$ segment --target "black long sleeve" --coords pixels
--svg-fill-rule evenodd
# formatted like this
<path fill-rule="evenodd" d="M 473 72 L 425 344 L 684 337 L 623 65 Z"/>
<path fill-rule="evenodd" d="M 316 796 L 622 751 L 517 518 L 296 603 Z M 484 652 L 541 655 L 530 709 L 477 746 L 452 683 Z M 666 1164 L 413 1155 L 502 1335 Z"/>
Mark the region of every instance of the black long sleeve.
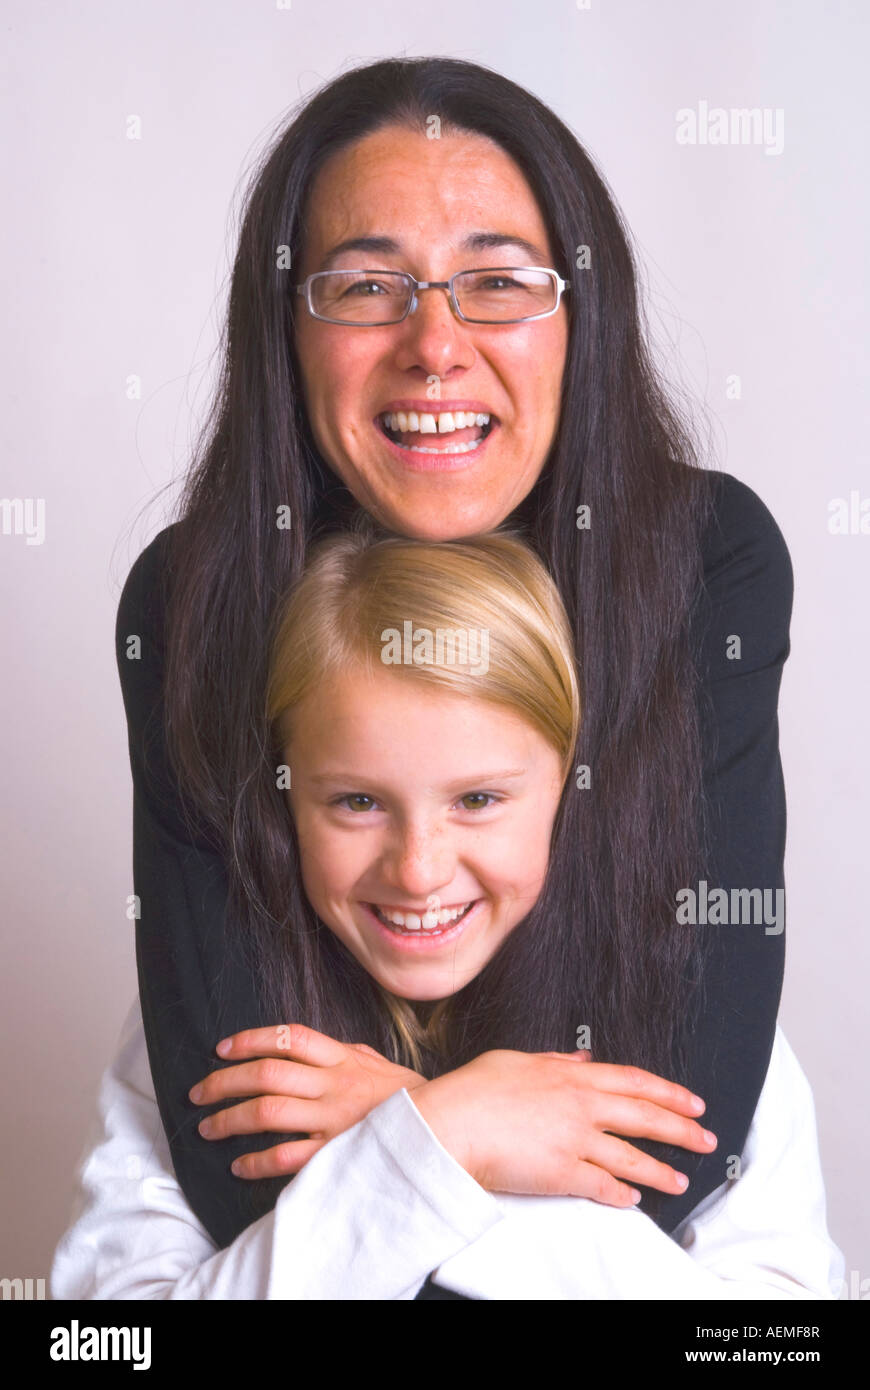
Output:
<path fill-rule="evenodd" d="M 220 1247 L 228 1246 L 245 1227 L 272 1208 L 287 1179 L 262 1180 L 255 1184 L 233 1176 L 229 1166 L 237 1156 L 281 1141 L 278 1135 L 235 1136 L 213 1145 L 200 1136 L 196 1127 L 204 1112 L 187 1098 L 192 1085 L 223 1064 L 214 1051 L 218 1040 L 240 1030 L 277 1021 L 262 1018 L 255 981 L 226 921 L 227 881 L 224 861 L 205 833 L 191 832 L 181 813 L 178 788 L 168 762 L 162 726 L 162 681 L 165 647 L 164 573 L 170 527 L 160 532 L 133 565 L 122 592 L 116 622 L 116 654 L 127 720 L 133 788 L 133 874 L 140 915 L 136 923 L 136 959 L 144 1028 L 157 1100 L 179 1184 L 195 1213 Z M 140 637 L 141 655 L 128 657 L 130 636 Z"/>
<path fill-rule="evenodd" d="M 696 616 L 695 638 L 700 642 L 705 696 L 701 708 L 704 753 L 704 787 L 710 815 L 710 845 L 706 879 L 709 888 L 760 890 L 772 904 L 784 886 L 783 870 L 786 833 L 786 801 L 779 749 L 778 702 L 783 666 L 790 649 L 789 631 L 793 600 L 793 572 L 787 545 L 770 511 L 751 488 L 728 474 L 720 474 L 714 518 L 704 538 L 704 586 Z M 734 1175 L 733 1159 L 741 1154 L 769 1064 L 782 987 L 785 956 L 785 913 L 781 931 L 769 930 L 766 922 L 696 926 L 709 947 L 703 977 L 703 1004 L 694 1038 L 690 1087 L 708 1103 L 701 1122 L 718 1136 L 717 1150 L 704 1156 L 680 1150 L 679 1166 L 691 1179 L 685 1194 L 662 1197 L 657 1221 L 670 1232 L 703 1197 Z M 735 636 L 740 639 L 740 658 L 729 656 Z"/>
<path fill-rule="evenodd" d="M 127 719 L 134 794 L 134 889 L 141 903 L 136 938 L 139 991 L 155 1089 L 178 1180 L 192 1209 L 222 1248 L 274 1204 L 286 1178 L 255 1186 L 229 1172 L 234 1157 L 278 1142 L 273 1135 L 242 1135 L 209 1144 L 196 1130 L 202 1111 L 187 1099 L 190 1087 L 220 1064 L 213 1049 L 220 1038 L 240 1029 L 276 1023 L 261 1016 L 256 983 L 226 924 L 227 883 L 223 860 L 205 836 L 192 835 L 183 820 L 163 741 L 161 685 L 165 646 L 163 581 L 168 527 L 153 540 L 133 565 L 121 595 L 116 624 L 117 660 Z M 786 802 L 778 748 L 777 702 L 783 664 L 788 654 L 793 581 L 788 549 L 769 511 L 749 487 L 721 473 L 715 519 L 704 539 L 705 582 L 697 617 L 711 710 L 704 720 L 704 783 L 714 822 L 714 855 L 707 875 L 711 887 L 782 888 Z M 670 1232 L 695 1205 L 725 1180 L 728 1157 L 741 1153 L 770 1059 L 783 976 L 784 934 L 767 934 L 763 926 L 698 927 L 713 934 L 704 979 L 705 1004 L 689 1084 L 708 1102 L 704 1121 L 720 1139 L 716 1153 L 701 1157 L 682 1152 L 691 1182 L 685 1195 L 664 1198 L 658 1224 Z M 741 638 L 741 660 L 727 659 L 726 637 Z M 127 656 L 130 635 L 142 638 L 139 658 Z"/>

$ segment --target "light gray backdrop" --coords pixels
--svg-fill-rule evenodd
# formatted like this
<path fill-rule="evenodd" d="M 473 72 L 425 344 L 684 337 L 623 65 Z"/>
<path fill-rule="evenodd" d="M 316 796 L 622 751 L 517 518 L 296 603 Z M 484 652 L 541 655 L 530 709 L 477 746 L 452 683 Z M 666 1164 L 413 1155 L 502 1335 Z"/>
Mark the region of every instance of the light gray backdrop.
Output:
<path fill-rule="evenodd" d="M 866 137 L 867 6 L 842 0 L 733 0 L 728 6 L 687 0 L 530 0 L 349 3 L 158 0 L 132 7 L 99 0 L 69 6 L 13 0 L 5 4 L 3 288 L 3 497 L 45 500 L 43 540 L 0 533 L 4 589 L 2 647 L 4 954 L 2 993 L 2 1277 L 44 1277 L 62 1229 L 98 1082 L 136 988 L 133 929 L 124 912 L 131 888 L 131 782 L 112 634 L 120 588 L 137 553 L 163 524 L 174 489 L 141 511 L 185 467 L 192 426 L 205 406 L 243 173 L 285 111 L 318 84 L 357 62 L 389 55 L 447 54 L 485 63 L 531 88 L 573 128 L 606 176 L 632 228 L 644 265 L 651 325 L 670 375 L 703 402 L 719 465 L 749 483 L 770 507 L 789 545 L 797 578 L 791 648 L 781 695 L 781 745 L 788 801 L 788 960 L 781 1022 L 814 1088 L 832 1231 L 855 1281 L 870 1275 L 865 1056 L 867 809 L 868 534 L 832 534 L 828 511 L 834 498 L 870 500 L 867 446 Z M 757 109 L 769 124 L 724 143 L 680 143 L 678 112 L 716 109 Z M 141 118 L 141 140 L 128 139 L 129 117 Z M 141 378 L 141 400 L 127 397 L 130 376 Z"/>

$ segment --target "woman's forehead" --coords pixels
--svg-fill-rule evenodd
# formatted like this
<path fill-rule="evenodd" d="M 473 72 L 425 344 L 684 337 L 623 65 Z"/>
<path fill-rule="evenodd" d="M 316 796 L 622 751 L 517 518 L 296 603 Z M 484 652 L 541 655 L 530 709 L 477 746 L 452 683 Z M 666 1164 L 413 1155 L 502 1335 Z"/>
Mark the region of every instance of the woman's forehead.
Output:
<path fill-rule="evenodd" d="M 435 237 L 442 248 L 465 249 L 471 235 L 486 231 L 502 235 L 514 234 L 520 246 L 523 241 L 540 250 L 532 263 L 549 263 L 550 249 L 543 217 L 533 193 L 517 163 L 494 142 L 474 133 L 457 132 L 432 141 L 422 133 L 401 127 L 389 127 L 364 137 L 335 155 L 320 169 L 309 195 L 304 219 L 307 253 L 322 268 L 336 259 L 336 249 L 359 238 L 380 237 L 400 248 L 393 255 L 414 251 Z"/>

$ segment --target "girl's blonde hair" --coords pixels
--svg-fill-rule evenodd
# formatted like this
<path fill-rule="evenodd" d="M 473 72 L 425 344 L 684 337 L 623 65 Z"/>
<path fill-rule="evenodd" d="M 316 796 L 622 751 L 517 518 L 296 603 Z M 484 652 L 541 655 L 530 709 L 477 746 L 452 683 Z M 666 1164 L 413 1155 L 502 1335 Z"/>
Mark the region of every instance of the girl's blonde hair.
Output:
<path fill-rule="evenodd" d="M 514 532 L 500 531 L 457 541 L 432 542 L 396 537 L 377 538 L 364 521 L 356 530 L 333 535 L 313 548 L 306 570 L 277 611 L 270 655 L 265 707 L 274 751 L 280 760 L 291 738 L 293 711 L 316 687 L 336 674 L 361 668 L 394 670 L 399 677 L 502 707 L 530 723 L 560 755 L 563 783 L 570 770 L 580 724 L 580 698 L 570 628 L 557 589 L 539 558 Z M 402 1052 L 411 1066 L 419 1067 L 419 1045 L 439 1046 L 449 1000 L 439 1001 L 424 1027 L 411 1003 L 382 990 Z M 473 635 L 464 654 L 459 634 Z M 390 664 L 400 652 L 400 665 Z"/>

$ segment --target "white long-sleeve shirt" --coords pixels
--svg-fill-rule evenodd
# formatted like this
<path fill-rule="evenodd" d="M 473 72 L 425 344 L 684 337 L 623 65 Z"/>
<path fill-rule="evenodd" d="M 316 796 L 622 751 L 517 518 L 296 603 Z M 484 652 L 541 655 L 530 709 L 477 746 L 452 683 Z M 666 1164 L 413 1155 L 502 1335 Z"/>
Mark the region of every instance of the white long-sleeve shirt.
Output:
<path fill-rule="evenodd" d="M 707 1196 L 669 1237 L 638 1209 L 615 1209 L 584 1198 L 490 1193 L 480 1186 L 442 1145 L 403 1088 L 357 1124 L 326 1144 L 279 1194 L 274 1210 L 253 1223 L 221 1251 L 190 1208 L 176 1180 L 155 1097 L 138 998 L 125 1021 L 117 1052 L 100 1083 L 96 1140 L 80 1166 L 72 1224 L 56 1247 L 50 1288 L 54 1299 L 413 1300 L 431 1270 L 437 1284 L 477 1299 L 832 1299 L 844 1271 L 843 1256 L 828 1234 L 811 1086 L 778 1026 L 769 1069 L 742 1155 L 741 1174 Z"/>

